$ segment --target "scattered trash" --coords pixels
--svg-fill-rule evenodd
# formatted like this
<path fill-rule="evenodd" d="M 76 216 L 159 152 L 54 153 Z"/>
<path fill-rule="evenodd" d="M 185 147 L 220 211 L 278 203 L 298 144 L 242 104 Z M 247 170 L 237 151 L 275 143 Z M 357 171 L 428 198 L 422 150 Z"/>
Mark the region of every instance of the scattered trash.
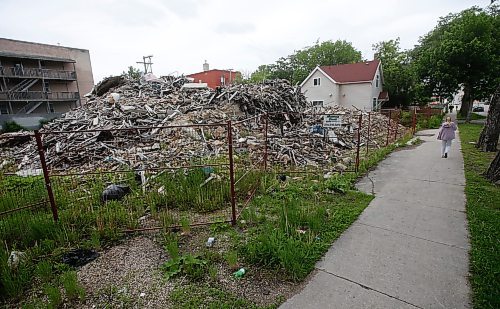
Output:
<path fill-rule="evenodd" d="M 87 264 L 92 261 L 96 259 L 99 255 L 95 250 L 83 249 L 75 249 L 63 255 L 62 260 L 63 263 L 74 267 L 79 267 Z"/>
<path fill-rule="evenodd" d="M 104 202 L 112 200 L 120 200 L 126 195 L 130 193 L 131 191 L 130 187 L 126 185 L 118 185 L 112 184 L 105 188 L 105 189 L 102 193 L 101 198 L 102 202 Z"/>
<path fill-rule="evenodd" d="M 245 275 L 246 271 L 245 268 L 240 268 L 239 270 L 233 273 L 233 276 L 236 278 L 241 278 Z"/>
<path fill-rule="evenodd" d="M 8 265 L 10 269 L 17 269 L 20 263 L 24 262 L 26 258 L 26 254 L 24 252 L 18 251 L 12 251 L 9 256 L 8 260 L 7 261 L 7 265 Z"/>
<path fill-rule="evenodd" d="M 305 234 L 306 232 L 307 231 L 302 229 L 298 229 L 295 231 L 299 234 Z"/>
<path fill-rule="evenodd" d="M 215 238 L 213 237 L 209 237 L 206 243 L 206 247 L 212 247 L 215 241 Z"/>
<path fill-rule="evenodd" d="M 146 293 L 142 292 L 141 292 L 139 296 L 141 297 L 145 297 L 146 295 Z"/>

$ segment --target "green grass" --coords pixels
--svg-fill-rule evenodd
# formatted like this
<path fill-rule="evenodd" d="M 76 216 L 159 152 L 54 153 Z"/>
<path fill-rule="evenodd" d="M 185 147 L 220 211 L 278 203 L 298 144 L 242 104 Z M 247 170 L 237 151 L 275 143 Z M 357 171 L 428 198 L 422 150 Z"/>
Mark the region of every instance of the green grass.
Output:
<path fill-rule="evenodd" d="M 480 120 L 488 118 L 486 117 L 488 116 L 484 116 L 473 112 L 472 111 L 470 120 Z M 459 120 L 464 120 L 467 118 L 458 113 L 457 118 Z"/>
<path fill-rule="evenodd" d="M 277 305 L 273 305 L 262 307 L 256 305 L 249 301 L 225 291 L 221 288 L 216 286 L 205 284 L 207 285 L 199 285 L 189 284 L 187 285 L 179 286 L 172 291 L 170 295 L 171 308 L 200 308 L 223 309 L 243 308 L 254 309 L 277 308 Z"/>
<path fill-rule="evenodd" d="M 303 280 L 313 269 L 315 264 L 329 248 L 334 240 L 338 238 L 344 230 L 348 228 L 368 205 L 374 197 L 352 189 L 356 179 L 365 173 L 399 146 L 393 144 L 388 147 L 380 149 L 372 153 L 360 166 L 359 174 L 346 174 L 333 177 L 326 181 L 322 179 L 306 178 L 302 180 L 290 180 L 285 183 L 280 183 L 274 174 L 265 178 L 262 183 L 266 191 L 271 193 L 256 197 L 242 214 L 241 219 L 245 220 L 245 227 L 249 226 L 245 237 L 239 247 L 239 252 L 247 263 L 264 267 L 276 271 L 285 278 L 296 281 Z M 398 145 L 403 145 L 409 138 L 404 138 Z"/>
<path fill-rule="evenodd" d="M 477 141 L 483 126 L 471 124 L 459 124 L 465 171 L 466 183 L 467 213 L 471 241 L 470 262 L 471 282 L 473 293 L 473 300 L 474 308 L 500 308 L 500 187 L 489 182 L 482 175 L 485 171 L 494 157 L 495 153 L 488 153 L 482 152 L 469 143 Z"/>

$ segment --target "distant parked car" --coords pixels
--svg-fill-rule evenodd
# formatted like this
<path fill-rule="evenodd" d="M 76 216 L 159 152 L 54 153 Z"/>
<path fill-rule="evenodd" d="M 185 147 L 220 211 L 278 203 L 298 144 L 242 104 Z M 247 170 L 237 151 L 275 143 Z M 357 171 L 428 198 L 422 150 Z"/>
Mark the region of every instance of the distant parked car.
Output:
<path fill-rule="evenodd" d="M 474 107 L 473 107 L 472 111 L 475 112 L 484 112 L 484 107 L 482 106 L 476 106 Z"/>

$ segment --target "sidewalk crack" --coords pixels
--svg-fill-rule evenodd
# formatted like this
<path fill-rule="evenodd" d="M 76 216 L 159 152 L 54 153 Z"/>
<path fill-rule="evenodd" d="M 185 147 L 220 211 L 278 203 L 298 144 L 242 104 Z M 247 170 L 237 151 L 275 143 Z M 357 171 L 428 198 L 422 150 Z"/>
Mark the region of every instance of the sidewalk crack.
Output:
<path fill-rule="evenodd" d="M 324 269 L 318 268 L 317 267 L 318 270 L 330 275 L 357 285 L 367 290 L 373 291 L 393 299 L 397 300 L 414 307 L 417 308 L 422 309 L 424 308 L 404 300 L 397 297 L 370 287 L 355 281 L 339 275 L 337 275 Z"/>
<path fill-rule="evenodd" d="M 372 225 L 361 222 L 358 221 L 353 224 L 358 224 L 368 226 L 374 228 L 380 229 L 399 234 L 407 236 L 434 243 L 451 247 L 467 251 L 467 248 L 455 245 L 432 240 L 417 236 L 397 231 L 390 229 Z"/>

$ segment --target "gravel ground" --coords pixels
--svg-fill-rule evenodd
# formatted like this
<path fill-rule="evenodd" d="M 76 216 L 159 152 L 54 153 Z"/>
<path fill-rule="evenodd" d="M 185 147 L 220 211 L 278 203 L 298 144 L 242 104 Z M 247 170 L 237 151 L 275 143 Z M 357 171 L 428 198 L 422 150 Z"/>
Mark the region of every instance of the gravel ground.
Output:
<path fill-rule="evenodd" d="M 86 301 L 80 308 L 101 308 L 105 307 L 116 308 L 168 308 L 168 295 L 174 285 L 162 279 L 158 270 L 159 266 L 167 260 L 167 254 L 151 237 L 139 236 L 128 240 L 102 253 L 98 259 L 82 267 L 78 272 L 79 281 L 86 288 Z"/>
<path fill-rule="evenodd" d="M 101 253 L 99 258 L 78 270 L 78 277 L 86 292 L 85 302 L 76 307 L 81 308 L 169 308 L 169 293 L 177 286 L 181 286 L 188 283 L 185 278 L 178 278 L 168 281 L 163 279 L 158 267 L 168 260 L 168 255 L 155 240 L 157 233 L 152 233 L 131 238 Z M 217 268 L 217 276 L 211 280 L 207 277 L 203 280 L 209 283 L 237 296 L 248 300 L 260 305 L 269 305 L 279 303 L 295 294 L 304 286 L 307 280 L 301 283 L 284 281 L 274 272 L 244 265 L 239 266 L 247 268 L 247 273 L 242 279 L 237 279 L 232 276 L 233 270 L 229 268 L 225 261 L 213 265 Z M 201 253 L 204 248 L 207 237 L 212 234 L 207 227 L 193 229 L 190 234 L 179 236 L 179 243 L 181 252 Z M 224 254 L 231 242 L 227 236 L 219 235 L 213 247 L 208 249 Z"/>

